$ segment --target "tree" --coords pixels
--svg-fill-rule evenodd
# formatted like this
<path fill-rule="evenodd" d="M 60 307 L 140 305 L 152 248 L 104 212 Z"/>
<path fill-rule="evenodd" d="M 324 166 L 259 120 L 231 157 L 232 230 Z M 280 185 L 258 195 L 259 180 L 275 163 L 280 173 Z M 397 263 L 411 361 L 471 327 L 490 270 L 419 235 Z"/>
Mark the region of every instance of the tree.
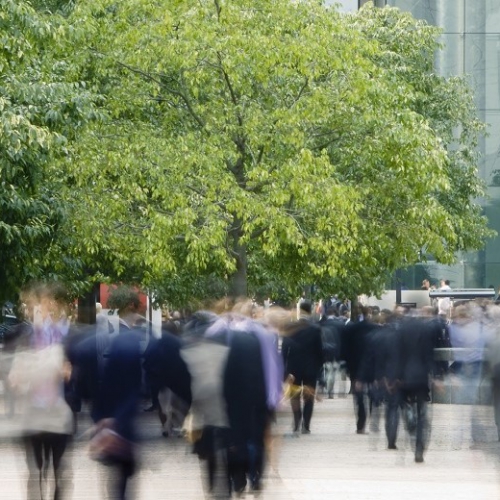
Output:
<path fill-rule="evenodd" d="M 57 187 L 50 184 L 51 172 L 55 161 L 68 153 L 68 141 L 76 136 L 81 125 L 87 118 L 90 96 L 80 83 L 67 77 L 67 65 L 63 59 L 54 57 L 65 38 L 70 35 L 59 17 L 39 14 L 25 1 L 0 0 L 0 31 L 2 35 L 2 47 L 0 51 L 0 208 L 0 299 L 13 298 L 21 285 L 31 279 L 40 278 L 46 255 L 64 217 L 64 209 L 59 198 Z"/>
<path fill-rule="evenodd" d="M 476 175 L 474 145 L 481 127 L 471 111 L 471 96 L 462 80 L 439 78 L 431 70 L 437 30 L 393 9 L 364 8 L 357 16 L 345 17 L 317 1 L 217 0 L 183 1 L 103 0 L 79 2 L 68 20 L 85 27 L 88 33 L 74 53 L 91 88 L 106 97 L 104 110 L 108 118 L 81 135 L 74 160 L 64 168 L 72 191 L 78 190 L 78 199 L 72 199 L 73 225 L 81 244 L 68 246 L 73 256 L 115 278 L 136 281 L 153 288 L 166 279 L 179 283 L 182 295 L 199 285 L 198 274 L 228 281 L 232 295 L 246 295 L 249 287 L 258 287 L 269 278 L 289 289 L 313 281 L 349 294 L 380 291 L 387 273 L 416 261 L 423 248 L 442 262 L 451 262 L 456 250 L 479 247 L 489 230 L 472 198 L 482 192 Z"/>

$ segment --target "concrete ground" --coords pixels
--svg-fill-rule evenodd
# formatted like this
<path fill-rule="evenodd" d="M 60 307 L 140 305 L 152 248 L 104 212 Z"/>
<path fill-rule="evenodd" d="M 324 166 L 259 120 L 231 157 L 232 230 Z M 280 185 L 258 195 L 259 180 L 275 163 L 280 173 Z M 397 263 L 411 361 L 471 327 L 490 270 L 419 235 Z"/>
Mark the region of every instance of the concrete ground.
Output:
<path fill-rule="evenodd" d="M 310 434 L 297 437 L 284 437 L 290 430 L 291 417 L 287 404 L 279 415 L 274 431 L 273 451 L 265 482 L 265 488 L 259 497 L 264 500 L 319 500 L 323 499 L 362 500 L 447 500 L 489 500 L 500 497 L 500 446 L 493 420 L 492 407 L 431 404 L 432 433 L 424 464 L 415 463 L 409 437 L 401 424 L 398 440 L 398 450 L 388 450 L 381 419 L 379 433 L 372 430 L 366 435 L 356 435 L 352 400 L 347 397 L 328 400 L 316 404 Z M 142 500 L 184 499 L 203 500 L 203 472 L 198 461 L 182 438 L 163 438 L 154 415 L 141 413 L 139 420 L 142 438 L 142 466 L 135 479 L 135 498 Z M 19 418 L 9 420 L 2 416 L 2 405 L 0 401 L 0 500 L 23 500 L 26 474 L 23 448 L 12 438 L 19 433 Z M 102 498 L 102 482 L 106 469 L 89 459 L 86 440 L 82 438 L 76 441 L 68 455 L 73 477 L 73 491 L 69 498 L 77 500 Z M 89 421 L 82 416 L 79 431 L 83 433 Z M 254 494 L 246 493 L 243 498 L 254 498 Z"/>

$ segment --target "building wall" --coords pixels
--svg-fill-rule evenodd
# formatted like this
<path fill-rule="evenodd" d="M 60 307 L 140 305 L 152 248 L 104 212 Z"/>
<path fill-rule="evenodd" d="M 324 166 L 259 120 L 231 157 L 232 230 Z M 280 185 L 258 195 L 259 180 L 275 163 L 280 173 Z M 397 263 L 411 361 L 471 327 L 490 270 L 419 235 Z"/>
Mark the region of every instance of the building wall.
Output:
<path fill-rule="evenodd" d="M 375 0 L 375 4 L 381 7 L 385 5 L 396 7 L 443 29 L 441 40 L 445 48 L 436 55 L 436 70 L 445 76 L 458 75 L 467 75 L 475 92 L 475 96 L 479 118 L 487 124 L 487 136 L 480 139 L 479 147 L 481 155 L 478 172 L 487 185 L 487 197 L 481 201 L 490 226 L 500 234 L 500 0 Z M 488 241 L 484 250 L 458 256 L 458 264 L 449 272 L 457 276 L 456 287 L 486 287 L 490 285 L 500 286 L 500 236 Z M 358 3 L 358 7 L 370 0 L 342 0 L 340 10 L 352 11 L 353 3 Z M 447 273 L 443 268 L 439 271 Z"/>
<path fill-rule="evenodd" d="M 444 48 L 436 55 L 436 68 L 443 76 L 467 75 L 474 89 L 479 118 L 488 125 L 488 134 L 480 140 L 479 147 L 481 155 L 479 166 L 479 174 L 488 186 L 488 197 L 482 202 L 491 227 L 500 232 L 500 1 L 494 0 L 386 0 L 386 4 L 410 12 L 415 16 L 443 29 L 441 38 Z M 463 283 L 457 283 L 457 286 L 473 287 L 498 286 L 500 282 L 500 236 L 488 241 L 484 250 L 460 256 L 460 260 L 464 268 Z"/>

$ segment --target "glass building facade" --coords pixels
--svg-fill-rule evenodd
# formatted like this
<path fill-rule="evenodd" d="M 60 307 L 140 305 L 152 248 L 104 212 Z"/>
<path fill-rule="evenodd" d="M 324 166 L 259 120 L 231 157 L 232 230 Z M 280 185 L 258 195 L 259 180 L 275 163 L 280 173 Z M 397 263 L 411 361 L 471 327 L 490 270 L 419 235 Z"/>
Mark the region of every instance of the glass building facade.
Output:
<path fill-rule="evenodd" d="M 391 6 L 409 12 L 414 16 L 442 29 L 441 41 L 444 47 L 436 56 L 436 70 L 444 76 L 459 75 L 467 75 L 474 90 L 479 119 L 487 124 L 487 134 L 481 138 L 479 145 L 481 156 L 478 173 L 487 185 L 487 197 L 481 201 L 490 226 L 500 234 L 500 0 L 374 0 L 377 7 Z M 483 250 L 458 256 L 458 263 L 454 266 L 425 265 L 425 273 L 436 279 L 443 277 L 450 279 L 453 287 L 486 287 L 492 285 L 496 288 L 500 286 L 500 236 L 489 240 Z M 412 269 L 405 272 L 405 281 L 411 286 L 416 287 L 424 269 Z M 341 10 L 351 12 L 369 0 L 341 0 Z"/>

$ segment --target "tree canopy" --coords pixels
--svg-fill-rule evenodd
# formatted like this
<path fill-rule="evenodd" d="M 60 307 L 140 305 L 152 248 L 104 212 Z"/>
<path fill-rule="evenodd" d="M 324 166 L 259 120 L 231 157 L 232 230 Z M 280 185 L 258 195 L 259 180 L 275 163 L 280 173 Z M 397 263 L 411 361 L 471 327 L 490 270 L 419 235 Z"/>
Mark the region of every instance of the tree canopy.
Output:
<path fill-rule="evenodd" d="M 0 299 L 11 298 L 20 285 L 31 279 L 39 277 L 52 242 L 63 219 L 64 208 L 61 203 L 56 185 L 50 181 L 52 170 L 57 159 L 67 154 L 69 141 L 77 135 L 81 124 L 88 119 L 92 98 L 80 81 L 68 77 L 66 64 L 63 59 L 56 59 L 55 55 L 70 35 L 57 16 L 44 15 L 34 10 L 27 2 L 21 1 L 0 0 L 0 30 L 2 39 L 0 53 L 0 213 Z"/>
<path fill-rule="evenodd" d="M 66 12 L 64 23 L 79 34 L 66 47 L 73 78 L 96 96 L 101 96 L 100 120 L 87 124 L 72 144 L 71 155 L 54 163 L 66 214 L 48 254 L 52 262 L 60 262 L 57 272 L 64 273 L 69 265 L 88 276 L 137 283 L 166 295 L 173 302 L 218 289 L 240 296 L 273 282 L 276 289 L 295 290 L 305 282 L 348 294 L 379 292 L 388 273 L 417 261 L 422 252 L 432 254 L 439 262 L 451 262 L 457 250 L 479 248 L 489 233 L 475 198 L 483 192 L 477 174 L 475 144 L 483 126 L 475 119 L 472 95 L 463 79 L 438 77 L 432 68 L 438 30 L 394 9 L 365 6 L 358 14 L 345 16 L 317 1 L 219 0 L 81 0 Z"/>

